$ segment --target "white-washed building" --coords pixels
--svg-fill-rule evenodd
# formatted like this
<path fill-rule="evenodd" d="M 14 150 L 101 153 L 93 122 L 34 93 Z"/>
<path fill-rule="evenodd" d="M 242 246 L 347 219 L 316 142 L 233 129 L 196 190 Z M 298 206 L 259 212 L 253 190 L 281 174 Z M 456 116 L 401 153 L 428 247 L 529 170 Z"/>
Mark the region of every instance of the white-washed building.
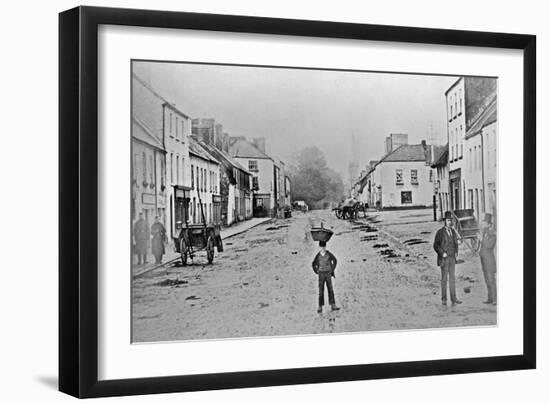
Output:
<path fill-rule="evenodd" d="M 374 207 L 382 209 L 402 209 L 428 207 L 433 205 L 433 179 L 432 170 L 429 163 L 429 151 L 426 142 L 421 144 L 410 145 L 406 144 L 399 146 L 387 154 L 370 169 L 359 181 L 360 201 L 368 203 L 369 207 Z"/>
<path fill-rule="evenodd" d="M 386 156 L 378 163 L 375 169 L 378 179 L 377 185 L 379 188 L 381 208 L 399 208 L 428 207 L 432 205 L 433 185 L 433 179 L 430 174 L 431 168 L 426 160 L 427 147 L 425 143 L 414 145 L 402 145 Z"/>
<path fill-rule="evenodd" d="M 189 217 L 189 222 L 194 224 L 203 223 L 220 223 L 221 219 L 220 179 L 220 164 L 215 157 L 211 155 L 203 145 L 193 137 L 189 137 L 189 151 L 191 182 L 190 186 Z"/>
<path fill-rule="evenodd" d="M 466 187 L 466 171 L 470 168 L 465 155 L 470 151 L 466 144 L 466 135 L 486 104 L 486 100 L 496 92 L 496 79 L 480 77 L 461 77 L 445 92 L 447 111 L 447 130 L 449 149 L 449 192 L 452 209 L 463 209 L 470 205 L 471 200 L 467 191 L 473 187 Z M 471 153 L 481 153 L 479 150 Z"/>
<path fill-rule="evenodd" d="M 252 212 L 251 174 L 245 168 L 229 155 L 229 135 L 223 131 L 223 125 L 216 122 L 214 118 L 197 118 L 192 120 L 193 128 L 193 134 L 207 150 L 210 154 L 216 158 L 220 164 L 220 194 L 219 199 L 221 200 L 220 219 L 221 223 L 228 225 L 252 218 Z"/>
<path fill-rule="evenodd" d="M 246 138 L 242 137 L 230 137 L 230 153 L 234 159 L 247 169 L 252 175 L 252 188 L 253 192 L 252 207 L 253 215 L 257 217 L 266 216 L 273 216 L 276 214 L 277 192 L 277 188 L 276 184 L 280 175 L 276 175 L 276 166 L 274 161 L 270 156 L 265 153 L 265 139 L 261 138 L 254 138 L 251 144 Z"/>
<path fill-rule="evenodd" d="M 243 219 L 242 215 L 244 214 L 244 220 L 250 219 L 252 216 L 251 174 L 239 163 L 226 152 L 210 144 L 201 143 L 211 155 L 215 157 L 220 163 L 220 197 L 222 205 L 221 208 L 221 220 L 223 224 L 230 225 Z M 244 205 L 244 212 L 241 211 Z"/>
<path fill-rule="evenodd" d="M 467 198 L 464 208 L 473 209 L 476 217 L 481 218 L 485 212 L 496 214 L 496 180 L 497 148 L 497 100 L 496 93 L 492 96 L 486 98 L 484 107 L 473 121 L 465 137 L 466 143 L 466 153 L 464 179 Z"/>
<path fill-rule="evenodd" d="M 132 116 L 131 151 L 132 160 L 131 165 L 131 174 L 132 178 L 131 191 L 131 220 L 133 224 L 136 221 L 139 213 L 143 213 L 145 220 L 149 226 L 153 223 L 155 215 L 165 219 L 166 201 L 165 187 L 166 183 L 165 172 L 165 151 L 161 141 L 152 132 L 138 116 Z"/>
<path fill-rule="evenodd" d="M 191 180 L 190 169 L 189 140 L 191 132 L 191 118 L 157 92 L 145 79 L 134 73 L 132 77 L 132 109 L 134 114 L 138 114 L 147 124 L 155 136 L 160 139 L 166 152 L 163 171 L 165 176 L 165 184 L 162 185 L 162 189 L 165 194 L 166 206 L 162 212 L 161 219 L 167 229 L 169 241 L 178 234 L 181 227 L 188 219 L 189 199 L 190 184 Z"/>

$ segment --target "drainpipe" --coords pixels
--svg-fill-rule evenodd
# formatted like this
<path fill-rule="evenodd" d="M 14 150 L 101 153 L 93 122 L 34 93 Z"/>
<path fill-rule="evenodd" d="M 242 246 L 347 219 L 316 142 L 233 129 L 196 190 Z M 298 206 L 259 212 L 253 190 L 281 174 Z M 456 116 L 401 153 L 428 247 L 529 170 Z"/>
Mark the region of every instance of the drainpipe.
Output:
<path fill-rule="evenodd" d="M 486 198 L 485 181 L 485 176 L 484 155 L 484 147 L 483 134 L 483 130 L 481 130 L 481 135 L 480 133 L 481 139 L 481 150 L 482 180 L 483 200 L 483 206 L 485 212 L 486 210 L 486 206 L 485 202 Z"/>
<path fill-rule="evenodd" d="M 155 213 L 154 217 L 158 215 L 158 189 L 157 168 L 157 162 L 158 164 L 157 157 L 157 151 L 153 149 L 153 163 L 154 167 L 153 171 L 155 186 Z"/>

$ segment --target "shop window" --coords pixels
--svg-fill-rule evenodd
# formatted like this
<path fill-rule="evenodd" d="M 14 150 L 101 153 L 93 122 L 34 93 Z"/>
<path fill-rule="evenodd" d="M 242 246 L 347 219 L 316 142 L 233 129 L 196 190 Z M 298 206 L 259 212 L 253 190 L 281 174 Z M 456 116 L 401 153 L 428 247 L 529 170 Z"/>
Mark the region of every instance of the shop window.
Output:
<path fill-rule="evenodd" d="M 412 192 L 410 191 L 402 191 L 401 194 L 401 203 L 404 204 L 412 204 Z"/>

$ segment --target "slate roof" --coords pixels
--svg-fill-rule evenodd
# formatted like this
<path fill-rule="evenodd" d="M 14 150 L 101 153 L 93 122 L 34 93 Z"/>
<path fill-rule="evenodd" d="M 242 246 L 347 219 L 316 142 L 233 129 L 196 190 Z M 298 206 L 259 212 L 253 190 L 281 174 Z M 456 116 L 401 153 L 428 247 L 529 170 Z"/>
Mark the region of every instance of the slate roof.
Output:
<path fill-rule="evenodd" d="M 230 154 L 234 157 L 247 158 L 272 159 L 268 155 L 263 152 L 244 138 L 237 138 L 232 141 L 229 148 Z"/>
<path fill-rule="evenodd" d="M 205 160 L 208 161 L 212 162 L 216 164 L 220 164 L 218 160 L 213 156 L 202 146 L 200 142 L 192 137 L 189 137 L 189 153 Z"/>
<path fill-rule="evenodd" d="M 171 103 L 157 92 L 146 82 L 140 77 L 134 73 L 132 76 L 132 115 L 145 125 L 154 136 L 160 139 L 163 139 L 163 110 L 165 105 L 176 113 L 184 117 L 188 118 L 188 116 L 177 108 Z"/>
<path fill-rule="evenodd" d="M 414 145 L 402 145 L 393 151 L 389 153 L 383 158 L 381 159 L 379 164 L 385 162 L 395 162 L 418 161 L 426 161 L 426 152 L 422 144 L 416 144 Z"/>
<path fill-rule="evenodd" d="M 148 127 L 136 117 L 132 117 L 132 138 L 138 140 L 151 146 L 160 149 L 164 151 L 165 150 L 162 143 L 160 139 L 158 139 Z"/>
<path fill-rule="evenodd" d="M 448 162 L 448 144 L 447 144 L 443 146 L 434 146 L 434 156 L 433 162 L 431 166 L 433 168 L 441 166 L 445 166 Z"/>
<path fill-rule="evenodd" d="M 367 184 L 367 179 L 369 175 L 373 172 L 375 168 L 373 166 L 368 172 L 364 174 L 356 184 L 360 185 L 359 190 L 360 193 L 362 193 L 364 189 L 364 188 Z"/>
<path fill-rule="evenodd" d="M 480 115 L 476 121 L 474 121 L 472 125 L 468 130 L 465 136 L 466 140 L 467 139 L 479 133 L 486 126 L 496 121 L 497 119 L 497 99 L 495 93 L 485 109 Z"/>
<path fill-rule="evenodd" d="M 236 183 L 233 173 L 233 168 L 236 168 L 250 175 L 248 171 L 228 154 L 222 150 L 220 150 L 211 145 L 200 142 L 200 146 L 201 146 L 219 161 L 219 162 L 226 170 L 229 180 L 232 184 Z"/>

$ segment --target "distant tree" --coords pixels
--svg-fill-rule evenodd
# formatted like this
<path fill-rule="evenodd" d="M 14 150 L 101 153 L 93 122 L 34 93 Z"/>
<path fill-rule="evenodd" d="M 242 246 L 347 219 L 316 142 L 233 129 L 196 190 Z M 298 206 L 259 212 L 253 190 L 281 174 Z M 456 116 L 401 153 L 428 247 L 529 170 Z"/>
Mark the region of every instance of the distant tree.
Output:
<path fill-rule="evenodd" d="M 329 168 L 327 173 L 330 179 L 329 186 L 328 184 L 327 194 L 325 198 L 329 204 L 339 203 L 344 196 L 344 184 L 341 175 L 335 171 Z"/>
<path fill-rule="evenodd" d="M 317 208 L 329 206 L 335 202 L 338 202 L 343 196 L 344 185 L 340 175 L 333 170 L 328 168 L 325 157 L 321 150 L 314 146 L 300 150 L 294 155 L 290 171 L 290 175 L 292 183 L 291 192 L 292 196 L 292 200 L 303 200 L 312 208 Z"/>

